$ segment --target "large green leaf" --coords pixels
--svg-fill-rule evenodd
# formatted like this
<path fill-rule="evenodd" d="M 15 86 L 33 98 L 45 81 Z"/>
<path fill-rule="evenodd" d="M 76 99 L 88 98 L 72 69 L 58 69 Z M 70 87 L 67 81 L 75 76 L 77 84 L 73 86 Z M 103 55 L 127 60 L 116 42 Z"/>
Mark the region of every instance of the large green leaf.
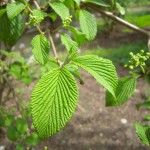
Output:
<path fill-rule="evenodd" d="M 138 123 L 136 123 L 135 126 L 136 132 L 142 143 L 147 145 L 150 146 L 150 127 L 145 125 L 143 126 Z"/>
<path fill-rule="evenodd" d="M 31 44 L 33 49 L 32 51 L 34 55 L 35 58 L 39 63 L 44 64 L 48 61 L 48 57 L 50 49 L 50 44 L 44 35 L 38 35 L 36 36 L 32 39 L 32 40 Z"/>
<path fill-rule="evenodd" d="M 100 0 L 85 0 L 86 3 L 90 3 L 95 4 L 99 6 L 105 7 L 109 7 L 111 6 L 106 3 L 104 2 L 106 1 Z"/>
<path fill-rule="evenodd" d="M 61 38 L 62 44 L 64 44 L 67 50 L 70 51 L 71 49 L 75 51 L 79 50 L 78 49 L 78 44 L 76 42 L 72 40 L 70 36 L 67 34 L 61 34 Z"/>
<path fill-rule="evenodd" d="M 117 106 L 121 105 L 127 101 L 131 96 L 133 94 L 136 87 L 136 79 L 132 77 L 125 77 L 127 78 L 123 78 L 119 80 L 117 88 L 115 93 L 116 95 L 116 99 L 114 99 L 114 98 L 108 91 L 106 94 L 106 106 Z"/>
<path fill-rule="evenodd" d="M 86 36 L 87 39 L 91 41 L 92 40 L 95 38 L 97 31 L 97 26 L 95 17 L 90 13 L 88 11 L 84 10 L 80 10 L 79 14 L 79 18 L 81 29 Z"/>
<path fill-rule="evenodd" d="M 19 14 L 23 9 L 25 9 L 26 6 L 22 3 L 18 2 L 14 2 L 12 3 L 8 3 L 6 8 L 7 10 L 7 14 L 9 19 L 12 20 L 13 20 L 13 18 Z"/>
<path fill-rule="evenodd" d="M 112 63 L 112 62 L 106 59 L 100 58 L 98 56 L 92 55 L 84 55 L 86 56 L 81 56 L 74 59 L 73 62 L 76 65 L 81 67 L 92 75 L 97 81 L 99 83 L 102 85 L 115 97 L 115 91 L 117 86 L 118 78 L 117 80 L 117 75 L 115 69 L 115 68 Z"/>
<path fill-rule="evenodd" d="M 63 20 L 64 20 L 69 17 L 69 10 L 63 3 L 59 2 L 55 2 L 53 3 L 49 3 L 50 5 L 54 10 L 61 18 Z"/>
<path fill-rule="evenodd" d="M 10 21 L 6 13 L 5 14 L 4 13 L 0 19 L 0 40 L 2 40 L 5 44 L 6 45 L 13 46 L 18 40 L 22 34 L 23 33 L 24 25 L 23 20 L 21 15 L 17 15 L 12 21 Z"/>
<path fill-rule="evenodd" d="M 31 98 L 31 111 L 34 125 L 40 138 L 44 139 L 54 134 L 64 127 L 71 117 L 75 110 L 78 97 L 78 89 L 75 81 L 71 73 L 64 68 L 60 69 L 55 69 L 45 74 L 36 85 L 32 93 Z"/>

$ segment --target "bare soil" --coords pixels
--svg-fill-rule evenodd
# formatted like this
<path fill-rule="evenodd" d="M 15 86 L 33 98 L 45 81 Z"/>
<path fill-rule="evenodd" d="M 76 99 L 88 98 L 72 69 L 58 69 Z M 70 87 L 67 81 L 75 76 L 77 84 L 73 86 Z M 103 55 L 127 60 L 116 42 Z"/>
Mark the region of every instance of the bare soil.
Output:
<path fill-rule="evenodd" d="M 48 150 L 149 150 L 146 146 L 142 145 L 136 135 L 134 127 L 134 123 L 142 120 L 143 116 L 148 113 L 144 108 L 139 111 L 136 110 L 135 105 L 138 102 L 145 101 L 145 96 L 144 94 L 148 87 L 146 83 L 142 80 L 139 80 L 137 84 L 137 88 L 135 93 L 133 97 L 129 101 L 123 105 L 118 107 L 105 107 L 105 90 L 97 83 L 93 77 L 86 73 L 87 72 L 82 71 L 82 76 L 85 81 L 84 85 L 77 84 L 79 85 L 80 96 L 79 101 L 76 112 L 64 129 L 47 140 L 40 143 L 34 150 L 40 150 L 44 149 L 44 146 L 48 146 Z M 10 143 L 4 135 L 4 131 L 0 131 L 0 145 L 5 145 L 7 150 L 15 150 L 13 143 Z M 31 91 L 35 83 L 26 89 L 26 93 L 27 93 L 24 97 L 25 99 L 29 99 Z M 123 67 L 118 67 L 118 71 L 120 72 L 120 76 L 127 74 L 127 71 L 122 68 Z M 121 122 L 124 118 L 127 122 L 125 123 Z"/>

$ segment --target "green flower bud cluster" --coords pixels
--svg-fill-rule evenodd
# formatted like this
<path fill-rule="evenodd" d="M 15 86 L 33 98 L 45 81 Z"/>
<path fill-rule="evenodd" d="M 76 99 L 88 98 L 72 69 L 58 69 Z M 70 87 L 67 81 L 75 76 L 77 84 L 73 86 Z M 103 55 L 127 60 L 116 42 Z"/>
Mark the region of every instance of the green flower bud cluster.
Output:
<path fill-rule="evenodd" d="M 69 25 L 72 21 L 72 16 L 69 16 L 68 18 L 67 16 L 63 22 L 63 26 L 65 27 Z"/>
<path fill-rule="evenodd" d="M 26 23 L 26 25 L 30 25 L 31 24 L 35 26 L 36 26 L 45 18 L 41 17 L 35 16 L 31 14 L 29 15 L 30 19 L 29 22 Z"/>
<path fill-rule="evenodd" d="M 142 69 L 143 70 L 146 65 L 145 61 L 146 62 L 150 57 L 150 53 L 148 51 L 145 55 L 144 52 L 144 50 L 141 50 L 140 52 L 134 55 L 131 51 L 130 53 L 131 59 L 130 59 L 128 64 L 125 65 L 125 67 L 129 67 L 130 70 L 132 70 L 138 67 L 141 67 Z"/>

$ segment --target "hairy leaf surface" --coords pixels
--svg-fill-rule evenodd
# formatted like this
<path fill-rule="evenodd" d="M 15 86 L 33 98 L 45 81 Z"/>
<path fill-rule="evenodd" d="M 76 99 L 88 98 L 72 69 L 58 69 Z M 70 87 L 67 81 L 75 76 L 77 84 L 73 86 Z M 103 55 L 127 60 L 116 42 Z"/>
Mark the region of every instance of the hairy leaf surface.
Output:
<path fill-rule="evenodd" d="M 63 20 L 65 20 L 68 16 L 69 18 L 69 10 L 63 3 L 59 2 L 55 2 L 53 3 L 49 3 L 50 5 L 54 10 L 61 18 Z"/>
<path fill-rule="evenodd" d="M 11 20 L 16 16 L 26 7 L 23 3 L 18 2 L 14 2 L 12 3 L 8 3 L 6 8 L 7 10 L 7 14 L 9 19 Z"/>
<path fill-rule="evenodd" d="M 86 56 L 81 56 L 74 59 L 73 62 L 76 65 L 81 67 L 92 75 L 97 81 L 99 83 L 102 85 L 115 97 L 115 92 L 117 85 L 117 80 L 118 82 L 117 75 L 115 69 L 115 68 L 112 63 L 112 62 L 106 59 L 100 58 L 98 56 L 92 55 L 84 55 Z"/>
<path fill-rule="evenodd" d="M 32 51 L 36 59 L 39 63 L 44 64 L 46 63 L 48 59 L 48 55 L 50 50 L 50 45 L 48 41 L 44 35 L 38 35 L 33 38 L 31 43 L 32 45 L 33 50 Z"/>
<path fill-rule="evenodd" d="M 64 127 L 71 117 L 75 110 L 78 97 L 78 89 L 75 81 L 71 73 L 64 68 L 60 69 L 56 69 L 45 74 L 36 85 L 32 93 L 31 98 L 31 111 L 33 118 L 33 122 L 36 129 L 40 138 L 44 139 L 54 134 Z"/>
<path fill-rule="evenodd" d="M 133 94 L 136 87 L 136 79 L 132 77 L 125 77 L 127 78 L 123 78 L 119 80 L 117 88 L 115 93 L 116 95 L 116 99 L 114 99 L 112 95 L 108 92 L 106 94 L 106 106 L 117 106 L 121 105 L 127 101 L 131 96 Z"/>
<path fill-rule="evenodd" d="M 91 41 L 92 40 L 95 38 L 97 31 L 97 26 L 95 17 L 90 13 L 88 11 L 84 10 L 80 10 L 79 17 L 79 18 L 81 29 L 86 36 L 87 39 Z"/>

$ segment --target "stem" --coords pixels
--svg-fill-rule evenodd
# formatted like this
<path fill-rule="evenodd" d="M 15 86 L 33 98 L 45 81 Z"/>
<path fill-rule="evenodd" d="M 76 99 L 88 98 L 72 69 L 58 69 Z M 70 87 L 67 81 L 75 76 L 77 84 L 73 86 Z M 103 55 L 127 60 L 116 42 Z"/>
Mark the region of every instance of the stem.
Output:
<path fill-rule="evenodd" d="M 33 2 L 36 7 L 36 8 L 40 10 L 41 9 L 37 1 L 35 0 Z"/>
<path fill-rule="evenodd" d="M 22 114 L 18 100 L 15 94 L 15 92 L 13 88 L 11 86 L 7 78 L 8 77 L 3 76 L 12 94 L 16 103 L 17 108 L 21 115 L 22 115 Z"/>
<path fill-rule="evenodd" d="M 52 46 L 52 48 L 55 58 L 58 59 L 58 56 L 55 46 L 52 36 L 51 37 L 50 32 L 47 28 L 46 31 L 46 32 L 48 36 L 48 38 Z"/>

